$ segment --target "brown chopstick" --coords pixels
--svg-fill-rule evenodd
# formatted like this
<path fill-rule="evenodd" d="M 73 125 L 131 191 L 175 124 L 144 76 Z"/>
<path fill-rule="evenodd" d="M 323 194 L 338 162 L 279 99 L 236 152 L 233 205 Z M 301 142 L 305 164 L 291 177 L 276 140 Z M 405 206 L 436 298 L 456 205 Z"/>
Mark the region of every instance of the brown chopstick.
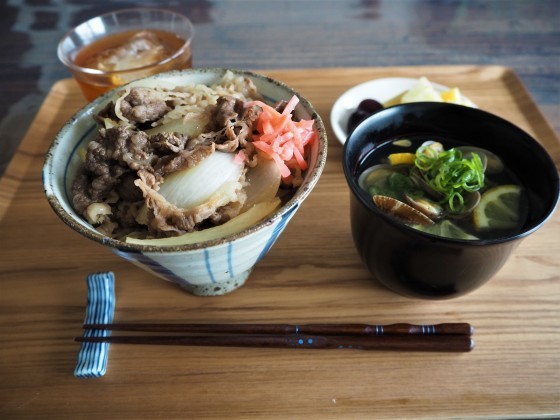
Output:
<path fill-rule="evenodd" d="M 469 336 L 473 334 L 474 329 L 469 323 L 445 323 L 430 325 L 418 325 L 403 323 L 384 325 L 350 324 L 229 324 L 178 324 L 169 323 L 165 324 L 145 323 L 114 323 L 112 324 L 84 324 L 83 329 L 99 330 L 150 332 L 191 333 L 236 334 L 268 334 L 272 335 L 285 334 L 334 335 L 378 336 L 385 335 L 462 335 Z"/>
<path fill-rule="evenodd" d="M 288 335 L 232 335 L 180 336 L 121 336 L 99 337 L 75 337 L 77 342 L 96 342 L 130 344 L 163 345 L 204 346 L 271 348 L 336 349 L 383 350 L 413 351 L 454 352 L 467 352 L 473 349 L 475 342 L 467 335 L 414 335 L 350 336 L 315 336 L 296 334 Z"/>

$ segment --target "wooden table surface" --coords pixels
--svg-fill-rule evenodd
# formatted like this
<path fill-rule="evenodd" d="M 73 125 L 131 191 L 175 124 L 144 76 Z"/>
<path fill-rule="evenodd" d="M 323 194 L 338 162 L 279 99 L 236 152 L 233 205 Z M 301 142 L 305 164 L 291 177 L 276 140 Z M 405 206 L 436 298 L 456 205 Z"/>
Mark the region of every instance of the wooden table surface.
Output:
<path fill-rule="evenodd" d="M 334 100 L 349 87 L 366 80 L 392 76 L 418 77 L 424 75 L 447 86 L 458 86 L 481 108 L 505 117 L 539 138 L 560 168 L 560 142 L 516 74 L 500 66 L 434 66 L 298 70 L 272 70 L 263 72 L 296 88 L 316 106 L 328 129 L 329 145 L 327 165 L 320 181 L 267 256 L 261 260 L 245 286 L 223 297 L 196 297 L 137 268 L 72 231 L 55 216 L 42 195 L 41 172 L 44 154 L 58 128 L 85 103 L 72 79 L 55 84 L 0 183 L 0 361 L 0 418 L 368 418 L 530 418 L 560 415 L 560 235 L 560 213 L 556 213 L 546 226 L 524 240 L 498 275 L 479 290 L 461 298 L 444 301 L 427 301 L 400 297 L 377 284 L 363 267 L 353 246 L 348 222 L 348 192 L 341 169 L 341 145 L 335 140 L 328 118 Z M 72 338 L 80 334 L 86 303 L 86 277 L 90 272 L 111 270 L 116 274 L 116 321 L 153 322 L 310 322 L 411 323 L 468 322 L 474 324 L 476 348 L 470 353 L 369 352 L 356 350 L 310 350 L 161 347 L 111 345 L 107 375 L 98 379 L 77 379 L 73 375 L 79 345 Z"/>

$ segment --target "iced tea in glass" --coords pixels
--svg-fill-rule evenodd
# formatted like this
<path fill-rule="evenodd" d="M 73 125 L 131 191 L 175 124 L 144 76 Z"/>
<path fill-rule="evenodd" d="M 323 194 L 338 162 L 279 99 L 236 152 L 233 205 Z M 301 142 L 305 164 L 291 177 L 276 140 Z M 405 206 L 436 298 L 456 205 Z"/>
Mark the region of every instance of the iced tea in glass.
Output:
<path fill-rule="evenodd" d="M 158 9 L 128 9 L 110 13 L 93 18 L 79 25 L 64 36 L 58 47 L 58 58 L 68 67 L 89 102 L 103 93 L 116 87 L 146 76 L 166 71 L 192 67 L 192 47 L 193 27 L 188 18 L 174 12 Z"/>

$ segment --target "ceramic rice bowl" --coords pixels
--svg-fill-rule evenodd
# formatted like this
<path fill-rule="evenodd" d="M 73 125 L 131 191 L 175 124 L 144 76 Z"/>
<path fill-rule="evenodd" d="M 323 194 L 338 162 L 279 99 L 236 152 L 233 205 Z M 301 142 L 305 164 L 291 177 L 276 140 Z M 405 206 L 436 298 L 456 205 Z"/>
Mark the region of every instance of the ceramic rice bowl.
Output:
<path fill-rule="evenodd" d="M 43 178 L 45 194 L 53 210 L 67 225 L 80 234 L 110 249 L 116 254 L 147 271 L 166 280 L 176 283 L 189 292 L 196 295 L 207 296 L 223 295 L 237 289 L 245 283 L 256 263 L 265 256 L 317 182 L 326 162 L 327 140 L 322 120 L 309 102 L 295 91 L 284 84 L 262 75 L 244 71 L 229 70 L 237 76 L 250 77 L 269 105 L 281 100 L 289 100 L 295 93 L 300 99 L 295 114 L 302 119 L 314 119 L 317 139 L 310 148 L 309 167 L 304 176 L 303 183 L 287 202 L 257 224 L 239 233 L 219 239 L 188 245 L 164 246 L 130 244 L 113 239 L 98 232 L 73 209 L 70 192 L 72 183 L 81 160 L 77 151 L 95 135 L 96 127 L 93 116 L 110 101 L 112 93 L 106 94 L 88 105 L 73 116 L 59 132 L 47 154 L 43 170 Z M 162 80 L 178 86 L 200 83 L 208 85 L 218 82 L 227 69 L 190 69 L 159 74 L 142 80 Z"/>

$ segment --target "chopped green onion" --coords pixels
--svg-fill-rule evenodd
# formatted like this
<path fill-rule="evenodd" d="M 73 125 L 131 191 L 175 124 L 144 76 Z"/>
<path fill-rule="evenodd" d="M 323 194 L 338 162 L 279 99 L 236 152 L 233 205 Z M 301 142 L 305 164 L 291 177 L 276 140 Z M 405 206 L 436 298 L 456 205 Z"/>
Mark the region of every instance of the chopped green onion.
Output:
<path fill-rule="evenodd" d="M 426 182 L 436 191 L 443 195 L 442 203 L 447 202 L 451 211 L 456 212 L 460 212 L 464 205 L 464 193 L 479 191 L 484 185 L 484 170 L 482 162 L 478 154 L 472 153 L 470 159 L 463 157 L 461 151 L 455 148 L 435 154 L 432 149 L 420 148 L 416 151 L 415 160 L 415 165 L 420 171 Z"/>

